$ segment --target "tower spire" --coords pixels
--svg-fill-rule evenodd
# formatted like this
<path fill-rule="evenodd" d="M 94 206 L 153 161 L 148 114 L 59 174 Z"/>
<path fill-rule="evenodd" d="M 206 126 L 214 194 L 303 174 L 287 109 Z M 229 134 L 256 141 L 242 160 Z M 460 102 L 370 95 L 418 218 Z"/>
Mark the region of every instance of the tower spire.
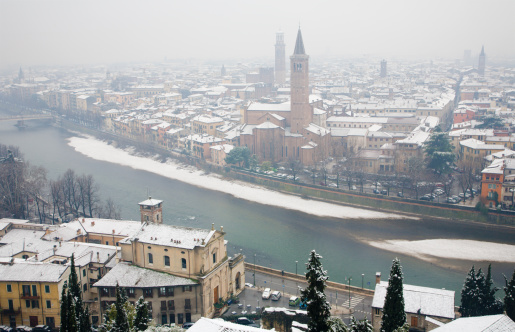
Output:
<path fill-rule="evenodd" d="M 300 28 L 300 24 L 299 27 L 298 34 L 297 36 L 296 43 L 294 51 L 294 54 L 299 55 L 304 55 L 305 53 L 305 51 L 302 36 Z"/>
<path fill-rule="evenodd" d="M 480 55 L 483 56 L 485 55 L 484 50 L 484 46 L 483 44 Z"/>

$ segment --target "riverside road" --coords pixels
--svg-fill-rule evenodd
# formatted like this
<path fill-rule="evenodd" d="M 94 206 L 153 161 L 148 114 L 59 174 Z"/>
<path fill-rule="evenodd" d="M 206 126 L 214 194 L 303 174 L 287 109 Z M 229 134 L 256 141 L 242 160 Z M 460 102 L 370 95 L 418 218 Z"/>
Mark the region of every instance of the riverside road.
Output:
<path fill-rule="evenodd" d="M 256 271 L 255 281 L 256 283 L 254 287 L 249 287 L 254 281 L 253 270 L 247 269 L 245 276 L 247 285 L 244 290 L 239 296 L 239 303 L 230 305 L 224 316 L 235 314 L 249 314 L 256 311 L 256 307 L 281 307 L 293 309 L 299 308 L 290 307 L 288 303 L 290 296 L 300 296 L 300 288 L 306 287 L 306 282 L 302 282 L 283 276 Z M 325 292 L 327 299 L 331 305 L 332 314 L 341 317 L 347 325 L 352 314 L 358 319 L 366 317 L 371 320 L 371 310 L 372 296 L 359 292 L 338 290 L 328 287 Z M 282 294 L 280 301 L 263 300 L 261 296 L 264 288 L 271 288 L 272 291 L 279 290 Z"/>

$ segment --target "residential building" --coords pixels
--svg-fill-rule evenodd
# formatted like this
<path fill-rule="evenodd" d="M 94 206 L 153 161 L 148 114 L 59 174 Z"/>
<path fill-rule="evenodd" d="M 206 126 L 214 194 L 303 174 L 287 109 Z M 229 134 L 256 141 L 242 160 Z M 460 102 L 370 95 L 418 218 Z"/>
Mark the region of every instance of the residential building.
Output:
<path fill-rule="evenodd" d="M 0 264 L 0 324 L 15 327 L 21 325 L 29 326 L 33 327 L 42 324 L 48 325 L 52 328 L 60 326 L 60 297 L 64 283 L 67 281 L 70 271 L 69 266 L 49 263 L 31 262 L 26 262 L 14 259 L 8 264 Z"/>

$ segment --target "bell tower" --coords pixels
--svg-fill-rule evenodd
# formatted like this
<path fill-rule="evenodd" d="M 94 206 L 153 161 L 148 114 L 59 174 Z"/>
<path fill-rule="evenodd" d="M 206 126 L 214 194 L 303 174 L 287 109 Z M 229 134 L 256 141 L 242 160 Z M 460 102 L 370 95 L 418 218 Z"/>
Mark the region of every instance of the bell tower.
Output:
<path fill-rule="evenodd" d="M 303 128 L 312 122 L 313 113 L 309 101 L 309 56 L 305 52 L 301 31 L 299 27 L 294 53 L 290 58 L 290 79 L 291 101 L 291 133 L 301 133 Z"/>
<path fill-rule="evenodd" d="M 484 76 L 485 73 L 486 57 L 484 50 L 484 46 L 482 46 L 481 52 L 479 56 L 478 69 L 478 74 L 482 76 Z"/>
<path fill-rule="evenodd" d="M 162 217 L 162 200 L 152 199 L 150 196 L 148 199 L 139 203 L 140 209 L 141 219 L 141 223 L 155 223 L 160 224 L 163 222 Z"/>
<path fill-rule="evenodd" d="M 276 33 L 275 56 L 275 80 L 277 84 L 284 84 L 285 82 L 286 70 L 285 59 L 285 55 L 284 32 L 280 31 Z"/>

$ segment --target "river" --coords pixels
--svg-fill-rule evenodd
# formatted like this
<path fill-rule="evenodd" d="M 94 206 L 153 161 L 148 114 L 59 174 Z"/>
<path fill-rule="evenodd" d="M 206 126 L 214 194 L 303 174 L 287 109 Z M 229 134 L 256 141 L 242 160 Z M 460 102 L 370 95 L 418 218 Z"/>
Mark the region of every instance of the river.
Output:
<path fill-rule="evenodd" d="M 357 286 L 374 287 L 375 273 L 381 271 L 383 280 L 387 280 L 392 260 L 396 257 L 400 258 L 406 283 L 417 285 L 455 290 L 457 302 L 461 288 L 467 273 L 471 266 L 487 268 L 488 262 L 483 261 L 436 258 L 431 261 L 423 260 L 415 256 L 383 250 L 369 245 L 367 241 L 395 240 L 462 239 L 510 244 L 515 244 L 515 238 L 512 233 L 480 226 L 471 226 L 427 218 L 423 219 L 347 219 L 320 217 L 236 198 L 229 194 L 200 188 L 150 172 L 90 158 L 78 152 L 69 145 L 68 138 L 74 135 L 65 131 L 31 122 L 28 129 L 20 131 L 9 122 L 0 123 L 0 143 L 19 146 L 26 160 L 33 164 L 43 166 L 49 171 L 48 176 L 52 180 L 70 168 L 79 174 L 92 174 L 99 185 L 102 199 L 110 197 L 121 207 L 123 219 L 140 220 L 138 203 L 146 198 L 148 189 L 152 197 L 164 201 L 163 217 L 165 223 L 191 227 L 210 228 L 213 222 L 217 228 L 224 225 L 229 254 L 242 252 L 251 263 L 256 259 L 257 264 L 288 271 L 302 273 L 310 251 L 314 249 L 323 256 L 322 263 L 332 281 L 347 283 L 348 277 L 352 277 L 351 284 Z M 504 285 L 502 274 L 512 275 L 515 263 L 494 262 L 492 268 L 495 285 L 500 286 Z M 498 256 L 506 254 L 499 251 Z"/>

